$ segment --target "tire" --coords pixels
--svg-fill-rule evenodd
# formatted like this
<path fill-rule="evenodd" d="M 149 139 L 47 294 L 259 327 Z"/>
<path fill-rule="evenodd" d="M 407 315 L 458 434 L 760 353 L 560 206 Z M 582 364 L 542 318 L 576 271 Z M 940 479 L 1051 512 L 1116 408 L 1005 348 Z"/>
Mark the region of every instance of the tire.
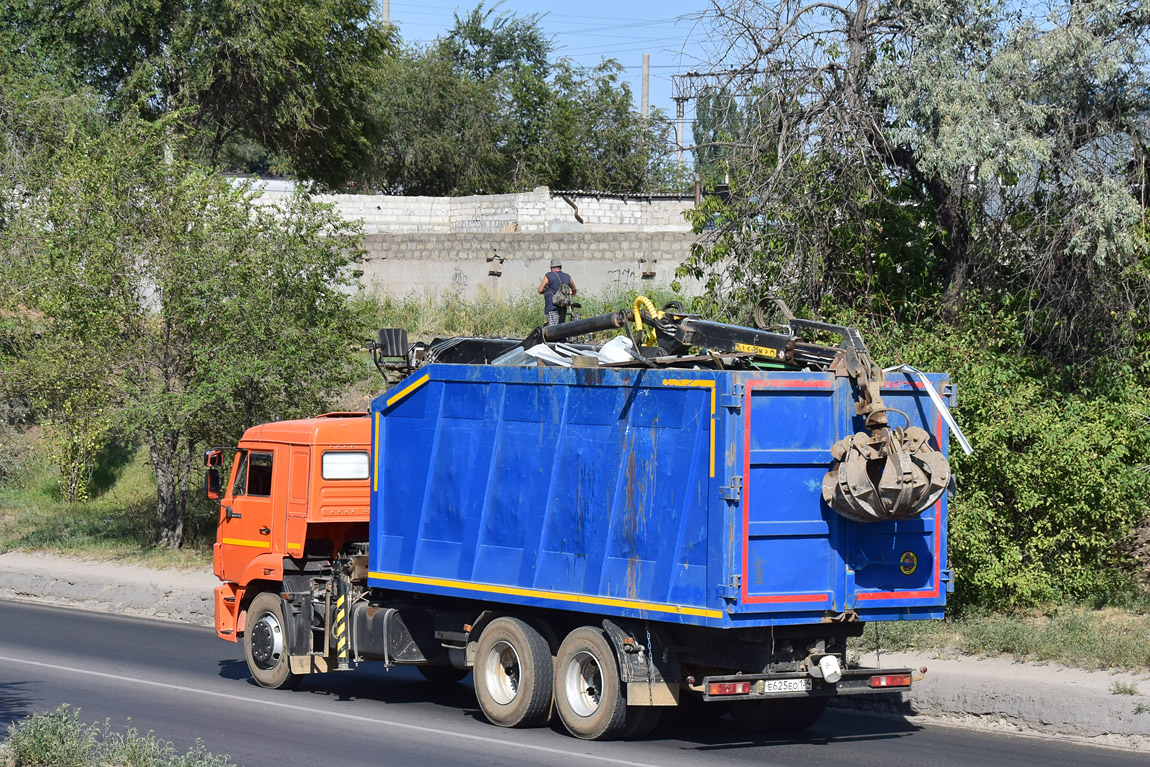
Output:
<path fill-rule="evenodd" d="M 419 665 L 417 668 L 419 672 L 427 681 L 437 684 L 449 684 L 456 683 L 462 680 L 470 673 L 470 669 L 459 669 L 451 665 Z"/>
<path fill-rule="evenodd" d="M 621 738 L 625 740 L 640 739 L 647 737 L 656 729 L 662 720 L 665 707 L 645 706 L 627 706 L 626 721 Z"/>
<path fill-rule="evenodd" d="M 537 631 L 521 620 L 509 617 L 495 619 L 485 628 L 479 638 L 473 673 L 473 683 L 480 708 L 490 722 L 499 726 L 523 728 L 540 726 L 549 719 L 552 701 L 552 657 L 548 644 Z"/>
<path fill-rule="evenodd" d="M 555 665 L 555 701 L 558 714 L 566 729 L 577 738 L 592 740 L 611 740 L 622 736 L 626 727 L 628 708 L 623 694 L 619 672 L 614 654 L 602 631 L 589 627 L 574 629 L 563 641 L 558 652 Z"/>
<path fill-rule="evenodd" d="M 276 689 L 291 689 L 299 683 L 301 676 L 291 672 L 287 644 L 286 628 L 281 597 L 270 592 L 262 592 L 253 599 L 248 608 L 244 636 L 244 647 L 247 664 L 252 677 L 261 687 Z"/>
<path fill-rule="evenodd" d="M 739 728 L 749 732 L 793 732 L 806 729 L 814 725 L 824 712 L 829 701 L 829 697 L 809 697 L 765 700 L 757 701 L 733 701 L 728 704 L 728 711 L 732 719 Z"/>

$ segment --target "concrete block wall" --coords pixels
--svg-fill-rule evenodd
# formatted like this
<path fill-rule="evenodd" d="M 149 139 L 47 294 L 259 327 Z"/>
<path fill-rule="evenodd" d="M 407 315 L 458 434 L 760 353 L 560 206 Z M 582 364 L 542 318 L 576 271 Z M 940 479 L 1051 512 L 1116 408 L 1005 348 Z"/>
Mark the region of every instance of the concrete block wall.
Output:
<path fill-rule="evenodd" d="M 675 269 L 688 256 L 695 237 L 690 232 L 552 233 L 495 233 L 375 234 L 366 236 L 362 281 L 369 291 L 390 295 L 434 295 L 450 292 L 471 298 L 484 292 L 497 297 L 514 297 L 535 289 L 549 268 L 550 260 L 558 258 L 584 294 L 604 295 L 616 290 L 639 289 L 649 285 L 665 287 L 675 280 Z"/>
<path fill-rule="evenodd" d="M 419 233 L 484 232 L 488 233 L 579 232 L 685 232 L 691 229 L 683 214 L 694 205 L 692 198 L 670 197 L 629 197 L 588 193 L 559 194 L 540 187 L 529 193 L 445 198 L 372 195 L 322 195 L 317 199 L 332 203 L 345 218 L 362 220 L 366 233 Z M 265 189 L 260 200 L 271 204 L 283 199 L 290 191 Z"/>
<path fill-rule="evenodd" d="M 362 220 L 366 234 L 362 283 L 370 290 L 393 295 L 455 293 L 472 298 L 484 290 L 496 296 L 516 296 L 535 289 L 553 258 L 559 258 L 582 292 L 595 294 L 647 285 L 670 285 L 677 266 L 689 255 L 694 238 L 683 213 L 693 206 L 693 199 L 673 197 L 631 197 L 585 193 L 556 193 L 542 187 L 520 194 L 442 198 L 362 195 L 326 195 L 319 199 L 333 203 L 344 218 Z M 265 186 L 261 200 L 273 204 L 291 193 L 290 185 Z"/>

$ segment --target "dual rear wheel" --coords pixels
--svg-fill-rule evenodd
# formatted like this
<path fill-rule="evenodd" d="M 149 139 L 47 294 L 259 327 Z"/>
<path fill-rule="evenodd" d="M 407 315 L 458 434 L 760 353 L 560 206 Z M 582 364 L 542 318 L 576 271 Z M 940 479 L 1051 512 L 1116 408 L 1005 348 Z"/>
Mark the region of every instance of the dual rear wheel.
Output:
<path fill-rule="evenodd" d="M 653 730 L 661 718 L 662 708 L 627 706 L 614 652 L 602 631 L 588 626 L 575 629 L 564 639 L 553 659 L 549 644 L 533 627 L 516 618 L 502 617 L 492 622 L 479 637 L 474 668 L 474 685 L 481 710 L 492 723 L 506 727 L 533 727 L 546 723 L 554 709 L 567 730 L 577 738 L 599 740 L 643 737 Z"/>

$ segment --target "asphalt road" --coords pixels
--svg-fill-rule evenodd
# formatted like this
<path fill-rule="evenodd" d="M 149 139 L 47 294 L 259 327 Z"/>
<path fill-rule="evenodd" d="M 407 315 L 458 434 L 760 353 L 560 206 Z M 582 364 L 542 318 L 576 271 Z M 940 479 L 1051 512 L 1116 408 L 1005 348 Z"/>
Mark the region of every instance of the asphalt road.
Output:
<path fill-rule="evenodd" d="M 888 767 L 895 764 L 937 767 L 976 765 L 1064 767 L 1146 765 L 1146 754 L 1088 747 L 1067 742 L 914 723 L 833 709 L 813 728 L 800 736 L 749 738 L 724 719 L 707 722 L 673 721 L 642 742 L 587 743 L 554 729 L 508 730 L 488 725 L 479 712 L 469 682 L 441 687 L 426 682 L 414 671 L 364 667 L 354 672 L 307 678 L 295 692 L 258 689 L 248 678 L 240 647 L 220 640 L 206 628 L 0 601 L 0 733 L 22 717 L 66 703 L 81 709 L 85 721 L 109 721 L 118 730 L 130 725 L 171 741 L 182 751 L 199 737 L 212 752 L 229 754 L 242 767 L 315 764 L 366 765 L 377 767 L 460 765 L 545 765 L 549 767 L 648 765 L 663 767 L 712 765 Z"/>

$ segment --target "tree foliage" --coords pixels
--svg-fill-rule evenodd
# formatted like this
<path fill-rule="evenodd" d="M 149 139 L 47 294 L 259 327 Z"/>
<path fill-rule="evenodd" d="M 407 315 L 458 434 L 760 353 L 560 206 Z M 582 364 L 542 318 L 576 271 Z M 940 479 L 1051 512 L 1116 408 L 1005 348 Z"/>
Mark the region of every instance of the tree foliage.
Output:
<path fill-rule="evenodd" d="M 967 287 L 1022 306 L 1029 343 L 1062 360 L 1086 349 L 1126 350 L 1144 325 L 1147 296 L 1145 207 L 1147 118 L 1150 113 L 1150 11 L 1137 0 L 1097 0 L 1058 5 L 1048 18 L 1024 16 L 1010 4 L 988 0 L 854 0 L 844 3 L 772 3 L 738 0 L 714 5 L 713 26 L 737 71 L 723 87 L 746 95 L 741 139 L 732 137 L 732 207 L 716 237 L 726 240 L 718 250 L 700 249 L 690 271 L 713 277 L 712 290 L 739 302 L 764 292 L 782 292 L 798 304 L 815 305 L 827 298 L 848 302 L 860 295 L 905 299 L 907 276 L 917 298 L 942 295 L 950 319 L 961 311 Z"/>
<path fill-rule="evenodd" d="M 884 365 L 908 363 L 920 369 L 946 370 L 957 387 L 956 418 L 975 449 L 970 457 L 954 449 L 949 457 L 958 483 L 949 507 L 948 560 L 956 572 L 955 608 L 996 610 L 1071 602 L 1108 605 L 1135 588 L 1131 564 L 1120 545 L 1150 513 L 1150 441 L 1146 440 L 1145 421 L 1150 403 L 1145 389 L 1130 374 L 1093 375 L 1084 383 L 1078 374 L 1051 366 L 1048 360 L 1028 349 L 1020 316 L 973 295 L 967 296 L 967 309 L 956 322 L 941 322 L 938 303 L 921 303 L 916 323 L 846 312 L 836 319 L 863 329 L 875 355 Z"/>
<path fill-rule="evenodd" d="M 6 54 L 33 67 L 53 66 L 101 100 L 108 117 L 165 120 L 184 156 L 223 171 L 249 173 L 282 172 L 327 189 L 433 195 L 503 193 L 527 190 L 537 185 L 628 192 L 659 190 L 671 185 L 669 125 L 660 113 L 646 122 L 637 114 L 620 66 L 611 60 L 587 69 L 552 59 L 553 48 L 536 15 L 518 16 L 482 4 L 456 15 L 453 29 L 427 47 L 402 46 L 395 29 L 377 24 L 369 0 L 197 0 L 112 0 L 95 4 L 71 0 L 30 3 L 0 0 Z"/>
<path fill-rule="evenodd" d="M 696 172 L 703 184 L 712 189 L 721 184 L 728 185 L 733 155 L 732 146 L 743 140 L 745 118 L 740 100 L 727 87 L 705 86 L 695 99 L 695 118 L 692 128 L 694 147 L 692 151 Z M 735 162 L 741 161 L 734 157 Z"/>
<path fill-rule="evenodd" d="M 606 60 L 594 67 L 582 67 L 564 59 L 550 61 L 552 46 L 539 26 L 539 17 L 507 15 L 482 5 L 457 18 L 449 33 L 428 47 L 404 49 L 388 66 L 380 82 L 376 105 L 386 130 L 378 152 L 356 179 L 357 187 L 402 194 L 445 195 L 510 193 L 544 185 L 562 189 L 592 189 L 634 193 L 668 188 L 673 182 L 670 161 L 669 125 L 660 115 L 645 121 L 634 110 L 632 94 L 617 62 Z"/>
<path fill-rule="evenodd" d="M 38 51 L 61 59 L 107 101 L 111 113 L 156 119 L 166 116 L 173 131 L 186 136 L 179 146 L 213 165 L 282 159 L 295 173 L 331 187 L 342 186 L 352 169 L 366 157 L 378 135 L 377 115 L 368 108 L 377 74 L 394 42 L 371 17 L 373 4 L 367 0 L 154 0 L 111 0 L 95 3 L 73 0 L 48 0 L 34 3 L 0 0 L 0 19 L 23 40 L 33 41 Z"/>
<path fill-rule="evenodd" d="M 162 545 L 179 546 L 196 450 L 206 442 L 235 442 L 245 427 L 276 418 L 315 413 L 347 382 L 352 324 L 343 287 L 351 280 L 347 268 L 359 254 L 355 229 L 301 193 L 281 208 L 255 206 L 255 194 L 185 160 L 162 160 L 173 139 L 166 123 L 122 118 L 97 130 L 65 123 L 63 135 L 30 136 L 23 153 L 31 159 L 61 141 L 70 151 L 55 154 L 51 174 L 23 174 L 23 183 L 5 190 L 22 198 L 0 235 L 0 296 L 15 345 L 1 382 L 6 390 L 30 394 L 47 422 L 60 424 L 74 463 L 89 462 L 114 422 L 121 432 L 139 436 L 148 448 L 157 477 L 157 530 Z"/>

